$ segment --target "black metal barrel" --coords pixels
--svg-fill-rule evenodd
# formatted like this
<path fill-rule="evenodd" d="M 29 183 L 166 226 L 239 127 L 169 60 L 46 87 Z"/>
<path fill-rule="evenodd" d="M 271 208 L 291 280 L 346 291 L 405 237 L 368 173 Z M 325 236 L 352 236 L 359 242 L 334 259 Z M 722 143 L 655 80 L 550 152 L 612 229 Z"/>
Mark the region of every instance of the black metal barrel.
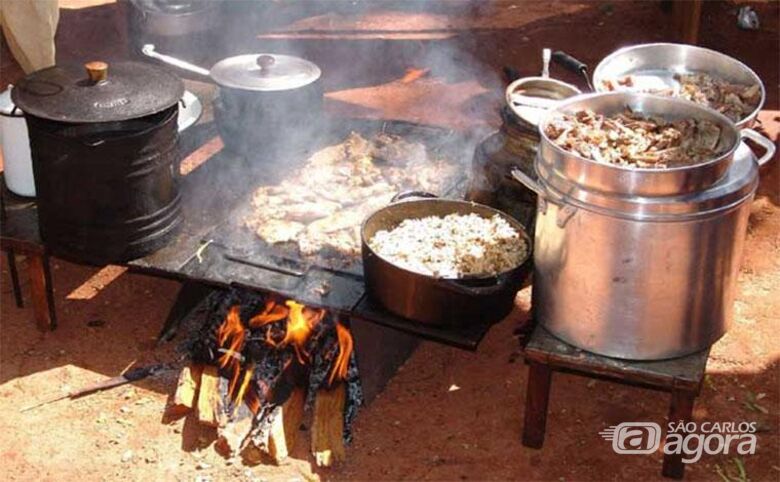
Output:
<path fill-rule="evenodd" d="M 83 262 L 98 264 L 124 261 L 146 255 L 165 245 L 176 234 L 181 222 L 180 198 L 174 167 L 178 168 L 177 124 L 178 104 L 155 114 L 126 121 L 76 124 L 53 121 L 26 114 L 38 197 L 39 223 L 42 238 L 54 254 Z"/>

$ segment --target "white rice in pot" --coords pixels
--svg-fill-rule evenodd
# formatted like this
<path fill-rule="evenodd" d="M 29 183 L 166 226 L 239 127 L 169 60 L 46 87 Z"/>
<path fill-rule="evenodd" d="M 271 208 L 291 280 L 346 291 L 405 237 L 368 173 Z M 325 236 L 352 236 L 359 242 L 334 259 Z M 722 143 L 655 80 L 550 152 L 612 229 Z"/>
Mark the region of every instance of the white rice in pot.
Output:
<path fill-rule="evenodd" d="M 419 219 L 406 219 L 393 229 L 378 231 L 368 243 L 373 250 L 384 259 L 402 268 L 422 274 L 444 278 L 483 277 L 493 276 L 517 267 L 527 256 L 527 248 L 524 238 L 504 219 L 498 215 L 487 218 L 471 213 L 467 214 L 451 214 L 444 217 L 431 216 Z"/>

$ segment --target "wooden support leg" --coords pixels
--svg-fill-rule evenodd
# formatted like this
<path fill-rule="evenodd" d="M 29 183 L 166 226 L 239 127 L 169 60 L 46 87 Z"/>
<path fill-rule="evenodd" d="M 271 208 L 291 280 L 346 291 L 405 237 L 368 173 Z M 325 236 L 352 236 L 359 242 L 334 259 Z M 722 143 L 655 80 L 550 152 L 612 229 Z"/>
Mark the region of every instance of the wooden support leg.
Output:
<path fill-rule="evenodd" d="M 38 327 L 43 331 L 55 329 L 57 323 L 54 305 L 51 275 L 49 268 L 49 259 L 47 254 L 27 254 L 28 271 L 30 279 L 32 304 L 34 313 Z"/>
<path fill-rule="evenodd" d="M 10 249 L 7 252 L 7 260 L 11 279 L 13 295 L 14 295 L 16 306 L 20 308 L 24 307 L 20 284 L 16 262 L 15 251 Z"/>
<path fill-rule="evenodd" d="M 688 391 L 682 391 L 676 390 L 672 392 L 669 414 L 669 422 L 675 422 L 682 421 L 687 423 L 692 420 L 693 408 L 696 394 Z M 682 454 L 664 454 L 662 473 L 664 477 L 679 479 L 683 479 L 685 466 L 682 460 Z"/>
<path fill-rule="evenodd" d="M 549 395 L 551 383 L 552 371 L 549 366 L 541 363 L 531 361 L 529 364 L 529 370 L 522 441 L 523 445 L 532 448 L 541 448 L 543 444 L 545 435 Z"/>

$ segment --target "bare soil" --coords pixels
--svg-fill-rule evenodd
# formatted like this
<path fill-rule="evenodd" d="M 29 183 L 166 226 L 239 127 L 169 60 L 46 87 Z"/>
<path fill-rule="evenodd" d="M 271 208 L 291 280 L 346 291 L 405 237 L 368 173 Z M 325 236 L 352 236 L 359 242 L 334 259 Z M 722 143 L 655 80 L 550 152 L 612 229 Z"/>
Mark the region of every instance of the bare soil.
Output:
<path fill-rule="evenodd" d="M 155 347 L 155 339 L 178 288 L 176 282 L 134 274 L 115 268 L 97 269 L 53 259 L 55 295 L 60 325 L 56 331 L 43 334 L 34 328 L 24 261 L 19 261 L 26 307 L 14 306 L 7 266 L 3 258 L 0 292 L 0 456 L 3 480 L 311 480 L 660 480 L 661 455 L 616 455 L 597 432 L 621 421 L 664 421 L 668 405 L 667 395 L 566 375 L 554 375 L 547 438 L 543 450 L 526 449 L 520 444 L 526 375 L 513 330 L 528 317 L 530 289 L 519 293 L 516 312 L 493 328 L 474 354 L 425 341 L 376 400 L 360 413 L 346 463 L 326 471 L 315 468 L 305 446 L 306 433 L 286 465 L 249 467 L 218 456 L 209 444 L 214 434 L 179 422 L 168 425 L 160 420 L 168 396 L 175 388 L 175 376 L 160 377 L 74 401 L 63 401 L 20 414 L 20 407 L 117 374 L 130 365 L 177 361 L 173 344 Z M 512 66 L 529 75 L 537 73 L 541 47 L 564 48 L 592 65 L 618 46 L 670 38 L 670 18 L 657 2 L 437 2 L 429 2 L 425 12 L 419 2 L 373 4 L 343 2 L 317 12 L 296 12 L 296 2 L 279 8 L 281 20 L 271 10 L 261 19 L 273 28 L 394 29 L 405 32 L 436 32 L 433 40 L 334 40 L 300 43 L 329 76 L 329 108 L 336 112 L 431 122 L 461 128 L 486 128 L 497 125 L 502 66 Z M 700 421 L 756 421 L 759 428 L 757 454 L 739 457 L 734 454 L 709 456 L 687 467 L 688 480 L 724 480 L 719 473 L 738 481 L 740 462 L 751 481 L 780 479 L 780 393 L 778 381 L 780 349 L 780 162 L 776 159 L 762 170 L 761 188 L 752 208 L 732 331 L 714 345 L 694 417 Z M 755 33 L 736 28 L 736 3 L 704 2 L 701 44 L 740 58 L 764 79 L 769 97 L 760 118 L 766 133 L 777 141 L 780 129 L 777 2 L 755 2 L 763 26 Z M 113 2 L 64 0 L 57 42 L 59 62 L 126 57 L 124 20 Z M 3 87 L 22 75 L 3 44 L 0 81 Z M 347 66 L 342 57 L 368 43 L 383 55 L 351 55 Z M 422 78 L 404 83 L 408 69 L 429 69 Z M 440 59 L 440 47 L 464 69 L 454 69 Z M 579 80 L 556 69 L 553 74 L 574 82 Z"/>

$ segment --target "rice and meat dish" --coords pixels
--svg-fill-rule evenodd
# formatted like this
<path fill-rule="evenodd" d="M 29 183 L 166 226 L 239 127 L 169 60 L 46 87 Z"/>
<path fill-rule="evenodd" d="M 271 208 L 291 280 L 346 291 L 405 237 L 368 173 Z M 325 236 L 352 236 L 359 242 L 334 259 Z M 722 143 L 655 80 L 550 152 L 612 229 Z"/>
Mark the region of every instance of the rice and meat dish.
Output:
<path fill-rule="evenodd" d="M 677 83 L 677 88 L 666 88 L 662 89 L 652 88 L 643 88 L 639 85 L 639 80 L 630 75 L 617 79 L 607 79 L 602 82 L 605 89 L 611 91 L 624 89 L 661 95 L 679 97 L 711 108 L 720 112 L 733 121 L 738 122 L 753 112 L 759 105 L 761 98 L 761 90 L 758 84 L 748 85 L 729 82 L 717 77 L 702 73 L 690 73 L 688 74 L 675 74 L 674 78 Z"/>
<path fill-rule="evenodd" d="M 406 219 L 393 229 L 378 231 L 368 242 L 373 251 L 386 260 L 400 267 L 422 274 L 446 278 L 481 277 L 494 276 L 514 268 L 524 260 L 527 254 L 527 246 L 520 234 L 504 219 L 498 215 L 488 218 L 472 213 L 466 215 L 452 214 L 442 217 L 432 216 L 419 219 Z"/>
<path fill-rule="evenodd" d="M 627 110 L 620 114 L 608 116 L 597 114 L 590 110 L 582 110 L 572 114 L 564 114 L 548 123 L 544 130 L 546 135 L 555 145 L 588 159 L 602 163 L 641 168 L 667 168 L 691 165 L 707 161 L 719 155 L 720 127 L 713 122 L 693 119 L 684 119 L 669 121 L 655 117 L 647 117 Z"/>
<path fill-rule="evenodd" d="M 271 245 L 292 245 L 304 257 L 327 254 L 333 262 L 327 266 L 342 267 L 344 259 L 356 258 L 360 251 L 360 224 L 369 214 L 388 203 L 396 193 L 409 189 L 440 193 L 459 175 L 458 167 L 442 159 L 431 159 L 422 143 L 383 133 L 377 134 L 367 139 L 353 132 L 344 142 L 326 147 L 315 153 L 297 170 L 277 184 L 262 186 L 253 193 L 250 213 L 244 221 L 245 225 L 256 233 L 259 238 Z"/>

